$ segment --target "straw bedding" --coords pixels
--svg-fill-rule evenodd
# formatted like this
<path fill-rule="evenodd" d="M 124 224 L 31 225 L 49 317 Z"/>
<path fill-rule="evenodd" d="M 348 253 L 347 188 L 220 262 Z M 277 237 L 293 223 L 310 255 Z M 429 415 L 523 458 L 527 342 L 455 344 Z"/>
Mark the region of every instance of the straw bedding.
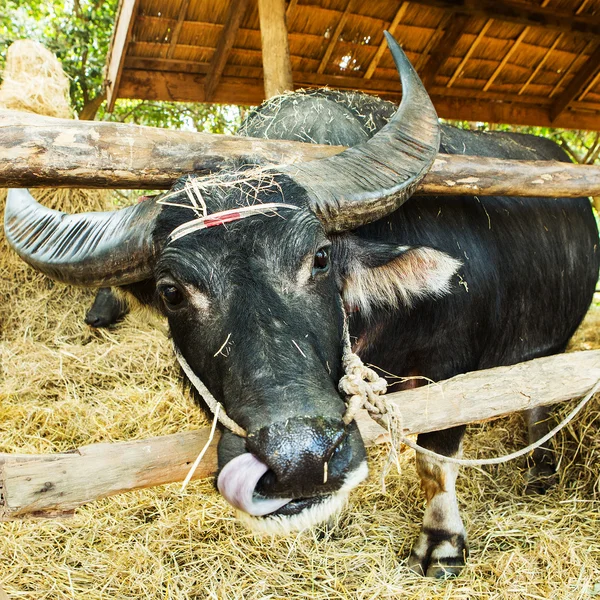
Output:
<path fill-rule="evenodd" d="M 423 504 L 410 450 L 401 455 L 402 473 L 390 472 L 385 493 L 381 491 L 378 474 L 385 460 L 384 448 L 370 450 L 372 476 L 352 497 L 350 505 L 333 530 L 307 532 L 284 539 L 260 538 L 242 529 L 210 480 L 190 484 L 183 494 L 177 484 L 109 498 L 79 509 L 73 519 L 61 521 L 32 521 L 0 524 L 0 584 L 11 598 L 310 598 L 590 598 L 600 593 L 600 483 L 597 466 L 600 453 L 599 408 L 597 400 L 557 439 L 563 453 L 559 485 L 545 497 L 523 497 L 524 475 L 518 463 L 466 472 L 458 483 L 460 503 L 471 540 L 471 559 L 462 577 L 445 584 L 414 577 L 402 563 L 418 530 Z M 180 388 L 163 320 L 134 312 L 121 325 L 107 332 L 89 330 L 82 318 L 94 294 L 52 283 L 19 263 L 4 246 L 0 251 L 0 370 L 0 452 L 55 452 L 94 442 L 134 439 L 192 429 L 207 424 Z M 524 445 L 525 436 L 520 417 L 516 416 L 489 425 L 470 428 L 465 449 L 469 456 L 495 455 Z M 573 349 L 600 348 L 600 309 L 593 308 L 573 344 Z"/>

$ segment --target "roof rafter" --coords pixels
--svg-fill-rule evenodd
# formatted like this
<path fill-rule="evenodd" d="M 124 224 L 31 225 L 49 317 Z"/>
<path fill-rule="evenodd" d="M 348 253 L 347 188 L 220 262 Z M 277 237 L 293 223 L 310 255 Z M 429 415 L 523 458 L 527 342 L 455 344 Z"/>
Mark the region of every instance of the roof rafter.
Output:
<path fill-rule="evenodd" d="M 191 0 L 182 0 L 179 11 L 177 20 L 173 28 L 168 48 L 164 58 L 172 58 L 185 20 L 189 6 Z"/>
<path fill-rule="evenodd" d="M 550 110 L 550 118 L 553 123 L 566 108 L 585 90 L 587 91 L 600 73 L 600 44 L 598 44 L 583 66 L 574 76 L 570 83 L 565 89 L 557 98 Z"/>
<path fill-rule="evenodd" d="M 371 79 L 387 47 L 387 43 L 384 35 L 383 39 L 378 48 L 364 75 L 364 79 Z M 394 35 L 396 29 L 407 10 L 409 6 L 409 2 L 403 1 L 400 5 L 392 21 L 388 27 L 388 30 L 390 34 Z"/>
<path fill-rule="evenodd" d="M 423 83 L 426 88 L 433 84 L 435 78 L 439 71 L 458 43 L 464 32 L 470 18 L 467 15 L 457 14 L 449 23 L 445 30 L 444 34 L 440 37 L 431 51 L 423 69 L 421 77 Z"/>
<path fill-rule="evenodd" d="M 219 83 L 224 69 L 227 62 L 238 31 L 245 16 L 249 2 L 249 0 L 231 0 L 225 22 L 225 26 L 221 34 L 215 50 L 210 64 L 209 71 L 204 82 L 205 94 L 205 101 L 210 102 Z"/>
<path fill-rule="evenodd" d="M 450 88 L 459 76 L 461 73 L 465 65 L 470 58 L 485 35 L 487 31 L 492 24 L 494 19 L 488 19 L 478 34 L 465 55 L 462 59 L 457 67 L 446 85 L 447 88 Z"/>
<path fill-rule="evenodd" d="M 339 20 L 329 42 L 317 71 L 319 73 L 323 73 L 330 59 L 336 44 L 351 13 L 351 10 L 354 6 L 356 0 L 348 0 L 346 7 Z"/>

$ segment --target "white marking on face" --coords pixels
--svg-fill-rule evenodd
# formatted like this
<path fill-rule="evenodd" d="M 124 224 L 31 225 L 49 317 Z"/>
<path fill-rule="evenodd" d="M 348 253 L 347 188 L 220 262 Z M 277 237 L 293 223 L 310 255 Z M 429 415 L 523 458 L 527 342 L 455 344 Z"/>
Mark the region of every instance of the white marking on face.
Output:
<path fill-rule="evenodd" d="M 201 292 L 195 287 L 191 285 L 184 285 L 184 287 L 192 305 L 195 308 L 202 313 L 208 313 L 210 306 L 210 301 L 209 297 L 205 293 Z"/>
<path fill-rule="evenodd" d="M 346 476 L 344 483 L 340 489 L 328 496 L 324 497 L 322 501 L 315 504 L 295 515 L 277 515 L 261 517 L 253 517 L 242 511 L 237 511 L 237 516 L 244 525 L 254 532 L 267 535 L 287 535 L 293 532 L 298 532 L 328 521 L 342 510 L 346 504 L 351 490 L 358 486 L 368 476 L 368 467 L 365 459 L 356 469 Z"/>

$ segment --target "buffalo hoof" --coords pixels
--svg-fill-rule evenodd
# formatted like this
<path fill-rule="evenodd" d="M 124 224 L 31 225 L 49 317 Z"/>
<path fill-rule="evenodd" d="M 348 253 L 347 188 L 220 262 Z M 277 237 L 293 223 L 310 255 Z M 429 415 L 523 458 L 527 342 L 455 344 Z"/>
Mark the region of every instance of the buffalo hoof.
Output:
<path fill-rule="evenodd" d="M 447 533 L 439 531 L 428 531 L 422 530 L 408 560 L 408 567 L 414 572 L 420 575 L 438 579 L 446 579 L 458 576 L 465 564 L 468 553 L 468 546 L 464 535 Z"/>

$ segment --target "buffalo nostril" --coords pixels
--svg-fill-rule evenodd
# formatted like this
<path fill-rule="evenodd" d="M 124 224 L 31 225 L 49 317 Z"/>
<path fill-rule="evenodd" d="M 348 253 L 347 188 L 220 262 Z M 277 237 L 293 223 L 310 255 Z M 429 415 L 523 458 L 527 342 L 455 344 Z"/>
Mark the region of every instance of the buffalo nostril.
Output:
<path fill-rule="evenodd" d="M 90 316 L 86 316 L 85 319 L 85 323 L 93 327 L 99 327 L 101 323 L 101 319 L 98 317 Z"/>

